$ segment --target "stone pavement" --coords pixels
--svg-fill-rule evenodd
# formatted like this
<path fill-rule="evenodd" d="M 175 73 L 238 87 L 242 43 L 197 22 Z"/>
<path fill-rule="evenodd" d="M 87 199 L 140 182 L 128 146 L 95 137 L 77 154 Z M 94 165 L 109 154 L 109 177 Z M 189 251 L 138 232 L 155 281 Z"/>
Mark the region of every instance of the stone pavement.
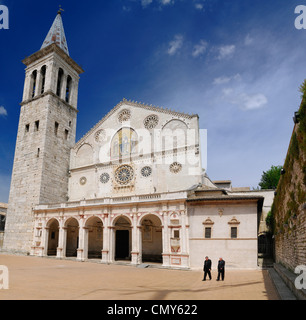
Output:
<path fill-rule="evenodd" d="M 279 298 L 274 286 L 266 270 L 226 270 L 225 281 L 216 281 L 217 271 L 213 270 L 211 281 L 202 282 L 203 271 L 185 271 L 154 268 L 143 268 L 120 265 L 107 265 L 90 262 L 79 262 L 68 260 L 7 255 L 0 254 L 0 264 L 9 267 L 9 290 L 0 290 L 0 300 L 278 300 Z"/>

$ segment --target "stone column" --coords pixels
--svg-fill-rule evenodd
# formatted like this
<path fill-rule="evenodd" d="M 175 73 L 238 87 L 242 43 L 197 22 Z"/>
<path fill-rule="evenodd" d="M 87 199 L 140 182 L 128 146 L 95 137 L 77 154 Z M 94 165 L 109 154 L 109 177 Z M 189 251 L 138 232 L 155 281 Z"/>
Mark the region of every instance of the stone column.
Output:
<path fill-rule="evenodd" d="M 110 215 L 108 214 L 103 215 L 105 216 L 103 228 L 103 240 L 102 259 L 101 263 L 108 263 L 109 261 L 109 248 L 110 238 L 109 219 Z"/>
<path fill-rule="evenodd" d="M 57 258 L 61 259 L 65 257 L 66 253 L 66 249 L 67 233 L 67 229 L 68 228 L 64 227 L 64 223 L 63 219 L 60 219 L 59 234 L 59 241 L 57 251 Z"/>
<path fill-rule="evenodd" d="M 139 253 L 140 255 L 139 248 L 139 241 L 140 243 L 139 236 L 139 231 L 137 225 L 137 213 L 133 213 L 132 224 L 132 248 L 131 255 L 132 255 L 131 259 L 131 263 L 134 265 L 140 264 L 139 263 Z"/>
<path fill-rule="evenodd" d="M 163 211 L 163 222 L 164 226 L 162 232 L 163 230 L 163 266 L 170 266 L 170 253 L 171 255 L 170 246 L 170 235 L 168 225 L 168 211 Z"/>
<path fill-rule="evenodd" d="M 79 222 L 79 240 L 77 252 L 77 260 L 82 261 L 86 260 L 85 259 L 84 253 L 86 246 L 88 250 L 88 233 L 84 225 L 85 219 L 82 217 Z"/>

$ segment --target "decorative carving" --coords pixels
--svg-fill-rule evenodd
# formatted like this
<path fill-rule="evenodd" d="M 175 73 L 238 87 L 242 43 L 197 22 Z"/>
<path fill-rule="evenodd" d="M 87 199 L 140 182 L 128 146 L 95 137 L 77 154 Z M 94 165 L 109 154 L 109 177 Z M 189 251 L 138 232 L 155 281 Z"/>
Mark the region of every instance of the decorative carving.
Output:
<path fill-rule="evenodd" d="M 95 135 L 95 139 L 97 143 L 102 142 L 104 141 L 106 137 L 106 133 L 105 130 L 101 129 L 102 130 L 98 130 Z"/>
<path fill-rule="evenodd" d="M 110 180 L 110 175 L 107 173 L 103 173 L 100 177 L 100 179 L 101 183 L 105 184 L 109 182 L 108 181 Z"/>
<path fill-rule="evenodd" d="M 118 116 L 118 121 L 121 123 L 125 122 L 130 120 L 131 116 L 131 114 L 130 110 L 126 109 L 125 109 L 123 110 L 122 110 Z"/>
<path fill-rule="evenodd" d="M 81 179 L 80 177 L 80 183 L 81 185 L 85 185 L 87 182 L 87 178 L 86 177 L 82 177 Z"/>
<path fill-rule="evenodd" d="M 127 165 L 123 165 L 116 170 L 115 175 L 116 182 L 120 184 L 121 185 L 125 185 L 129 184 L 132 180 L 134 176 L 134 172 L 131 166 Z"/>
<path fill-rule="evenodd" d="M 159 121 L 159 119 L 157 115 L 149 115 L 144 121 L 144 125 L 146 129 L 153 129 L 158 125 Z"/>
<path fill-rule="evenodd" d="M 178 174 L 182 169 L 182 165 L 180 163 L 176 162 L 172 163 L 174 164 L 171 164 L 169 169 L 170 171 L 171 172 L 175 174 Z"/>
<path fill-rule="evenodd" d="M 147 166 L 143 168 L 142 167 L 141 173 L 143 177 L 149 177 L 152 173 L 152 168 L 148 166 Z"/>
<path fill-rule="evenodd" d="M 215 223 L 209 218 L 207 218 L 203 223 L 203 225 L 211 226 Z"/>
<path fill-rule="evenodd" d="M 238 218 L 234 217 L 231 219 L 232 220 L 227 223 L 230 225 L 238 225 L 241 223 L 236 219 Z"/>

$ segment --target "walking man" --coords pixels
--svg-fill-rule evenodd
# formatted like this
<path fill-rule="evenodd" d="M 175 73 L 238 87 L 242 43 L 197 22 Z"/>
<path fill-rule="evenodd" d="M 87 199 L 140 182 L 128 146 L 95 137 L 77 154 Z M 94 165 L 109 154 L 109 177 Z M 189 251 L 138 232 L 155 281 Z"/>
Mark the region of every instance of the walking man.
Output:
<path fill-rule="evenodd" d="M 212 264 L 210 259 L 206 256 L 205 259 L 203 271 L 204 271 L 204 279 L 201 281 L 206 281 L 207 273 L 211 281 L 212 277 L 211 276 L 211 268 Z"/>
<path fill-rule="evenodd" d="M 221 280 L 220 279 L 220 274 L 221 276 L 222 281 L 224 281 L 225 269 L 225 262 L 222 258 L 221 256 L 218 262 L 218 274 L 217 281 Z"/>

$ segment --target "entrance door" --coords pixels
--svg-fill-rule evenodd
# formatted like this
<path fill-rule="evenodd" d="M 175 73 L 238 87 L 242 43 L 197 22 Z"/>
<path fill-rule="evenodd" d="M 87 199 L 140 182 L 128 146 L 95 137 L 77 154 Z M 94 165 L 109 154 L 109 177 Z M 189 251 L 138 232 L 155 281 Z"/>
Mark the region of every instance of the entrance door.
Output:
<path fill-rule="evenodd" d="M 117 230 L 116 233 L 116 252 L 115 259 L 118 260 L 128 260 L 129 258 L 129 230 Z"/>

